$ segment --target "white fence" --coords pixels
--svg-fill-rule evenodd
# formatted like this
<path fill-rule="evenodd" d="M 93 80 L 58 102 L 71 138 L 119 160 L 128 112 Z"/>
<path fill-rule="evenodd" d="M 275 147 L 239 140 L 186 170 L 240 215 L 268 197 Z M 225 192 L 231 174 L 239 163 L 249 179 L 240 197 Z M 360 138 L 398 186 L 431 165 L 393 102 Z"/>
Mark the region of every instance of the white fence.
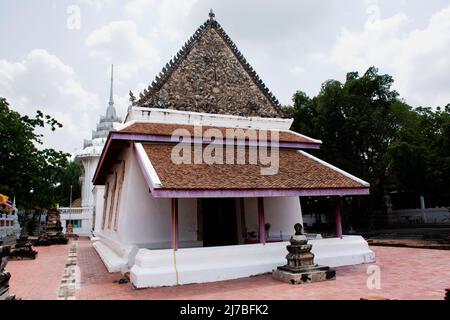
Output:
<path fill-rule="evenodd" d="M 93 218 L 94 214 L 93 207 L 81 207 L 77 208 L 69 207 L 60 207 L 59 209 L 61 214 L 60 218 L 63 229 L 63 232 L 66 232 L 66 226 L 70 220 L 72 221 L 74 226 L 73 231 L 76 234 L 80 236 L 90 236 L 93 228 Z"/>

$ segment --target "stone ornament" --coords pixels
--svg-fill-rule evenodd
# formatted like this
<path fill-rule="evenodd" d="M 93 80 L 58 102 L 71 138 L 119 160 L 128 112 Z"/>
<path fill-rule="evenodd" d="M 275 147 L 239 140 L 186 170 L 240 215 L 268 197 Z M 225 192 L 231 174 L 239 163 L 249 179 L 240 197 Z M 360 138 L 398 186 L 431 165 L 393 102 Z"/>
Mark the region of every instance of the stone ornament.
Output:
<path fill-rule="evenodd" d="M 2 246 L 0 242 L 0 300 L 15 300 L 15 296 L 11 296 L 9 292 L 9 281 L 11 277 L 10 273 L 5 270 L 10 254 L 10 247 L 8 246 Z"/>
<path fill-rule="evenodd" d="M 336 272 L 328 267 L 326 266 L 320 266 L 314 263 L 314 255 L 311 251 L 312 245 L 308 244 L 308 240 L 303 231 L 303 226 L 298 222 L 294 227 L 295 231 L 295 235 L 290 238 L 290 245 L 287 246 L 288 253 L 286 257 L 287 261 L 286 265 L 278 267 L 276 270 L 273 270 L 272 274 L 275 279 L 293 284 L 301 284 L 329 280 L 334 280 L 336 277 Z"/>
<path fill-rule="evenodd" d="M 35 244 L 37 246 L 47 246 L 55 244 L 68 244 L 68 239 L 62 232 L 63 228 L 61 225 L 60 217 L 60 213 L 58 209 L 53 208 L 48 211 L 47 217 L 47 221 L 43 231 Z"/>
<path fill-rule="evenodd" d="M 23 232 L 17 241 L 11 254 L 11 260 L 32 260 L 36 259 L 37 251 L 33 250 L 31 241 L 29 239 L 27 234 Z"/>

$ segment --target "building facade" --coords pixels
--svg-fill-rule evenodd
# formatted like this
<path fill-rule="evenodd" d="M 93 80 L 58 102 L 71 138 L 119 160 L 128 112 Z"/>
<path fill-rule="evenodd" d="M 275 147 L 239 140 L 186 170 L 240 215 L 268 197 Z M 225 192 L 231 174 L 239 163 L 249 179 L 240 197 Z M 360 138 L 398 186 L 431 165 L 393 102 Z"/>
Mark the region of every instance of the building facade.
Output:
<path fill-rule="evenodd" d="M 369 194 L 369 184 L 311 155 L 308 151 L 320 148 L 321 141 L 289 130 L 294 120 L 284 118 L 279 102 L 268 89 L 219 24 L 211 11 L 209 18 L 195 33 L 138 99 L 131 94 L 132 105 L 122 126 L 109 135 L 94 176 L 94 185 L 105 186 L 100 229 L 94 246 L 110 272 L 129 272 L 132 283 L 138 288 L 224 280 L 265 273 L 284 263 L 286 242 L 294 234 L 293 224 L 302 222 L 301 197 L 334 197 L 336 201 L 336 238 L 311 240 L 317 263 L 332 266 L 338 266 L 374 262 L 374 255 L 363 238 L 358 236 L 343 236 L 340 220 L 340 196 Z"/>

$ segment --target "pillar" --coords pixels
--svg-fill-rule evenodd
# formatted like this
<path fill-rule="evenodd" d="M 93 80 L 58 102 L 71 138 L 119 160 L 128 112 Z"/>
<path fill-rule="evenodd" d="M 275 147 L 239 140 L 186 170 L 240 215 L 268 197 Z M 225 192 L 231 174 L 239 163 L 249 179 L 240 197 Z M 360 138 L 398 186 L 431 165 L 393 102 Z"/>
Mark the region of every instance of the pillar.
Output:
<path fill-rule="evenodd" d="M 240 209 L 241 221 L 241 234 L 243 239 L 246 239 L 247 237 L 247 231 L 246 220 L 245 205 L 244 198 L 239 198 Z"/>
<path fill-rule="evenodd" d="M 336 235 L 338 238 L 342 238 L 343 235 L 342 230 L 341 207 L 342 208 L 341 202 L 341 198 L 339 197 L 335 199 L 335 217 L 336 231 Z"/>
<path fill-rule="evenodd" d="M 264 199 L 260 197 L 258 199 L 258 211 L 259 231 L 259 243 L 263 243 L 264 244 L 266 243 L 265 232 L 265 226 L 264 207 Z"/>
<path fill-rule="evenodd" d="M 172 233 L 171 231 L 172 237 L 172 249 L 175 251 L 179 250 L 178 249 L 179 241 L 178 220 L 178 199 L 176 198 L 172 198 Z"/>
<path fill-rule="evenodd" d="M 426 210 L 425 201 L 425 197 L 422 195 L 420 195 L 420 204 L 422 216 L 422 221 L 423 223 L 427 223 L 426 213 L 425 208 Z"/>

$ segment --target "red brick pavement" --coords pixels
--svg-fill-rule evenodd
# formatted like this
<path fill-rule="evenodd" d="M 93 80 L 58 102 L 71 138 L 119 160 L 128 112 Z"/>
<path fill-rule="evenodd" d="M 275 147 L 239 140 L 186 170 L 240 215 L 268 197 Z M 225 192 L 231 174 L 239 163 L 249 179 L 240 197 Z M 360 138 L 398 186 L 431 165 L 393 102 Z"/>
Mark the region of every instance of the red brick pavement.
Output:
<path fill-rule="evenodd" d="M 174 287 L 153 288 L 140 290 L 134 289 L 131 284 L 118 284 L 117 282 L 122 276 L 118 273 L 109 274 L 88 239 L 81 239 L 78 243 L 78 264 L 81 270 L 80 286 L 76 293 L 77 299 L 98 299 L 113 300 L 136 299 L 261 299 L 355 299 L 377 297 L 384 297 L 390 299 L 432 299 L 443 300 L 445 293 L 444 289 L 450 287 L 450 251 L 383 247 L 372 247 L 377 257 L 377 264 L 381 271 L 381 290 L 369 290 L 366 285 L 367 277 L 367 265 L 337 268 L 337 279 L 333 281 L 294 286 L 273 280 L 270 275 L 266 275 L 234 280 L 203 284 L 197 284 Z M 11 292 L 25 299 L 42 298 L 55 298 L 66 257 L 60 257 L 63 251 L 67 254 L 68 246 L 59 247 L 41 248 L 38 259 L 33 262 L 10 262 L 7 269 L 12 273 Z M 32 294 L 30 288 L 35 288 L 46 282 L 47 294 Z M 52 278 L 52 281 L 35 280 L 39 275 L 44 278 Z M 55 275 L 45 275 L 52 271 L 58 274 L 59 278 Z M 33 274 L 33 270 L 38 270 L 39 274 Z M 23 271 L 28 268 L 28 273 Z M 28 267 L 34 264 L 33 268 Z"/>
<path fill-rule="evenodd" d="M 46 247 L 32 247 L 39 252 L 35 260 L 9 261 L 5 269 L 11 273 L 10 288 L 10 293 L 19 298 L 31 300 L 55 300 L 58 294 L 60 282 L 63 275 L 65 265 L 68 255 L 70 245 L 57 245 Z"/>

